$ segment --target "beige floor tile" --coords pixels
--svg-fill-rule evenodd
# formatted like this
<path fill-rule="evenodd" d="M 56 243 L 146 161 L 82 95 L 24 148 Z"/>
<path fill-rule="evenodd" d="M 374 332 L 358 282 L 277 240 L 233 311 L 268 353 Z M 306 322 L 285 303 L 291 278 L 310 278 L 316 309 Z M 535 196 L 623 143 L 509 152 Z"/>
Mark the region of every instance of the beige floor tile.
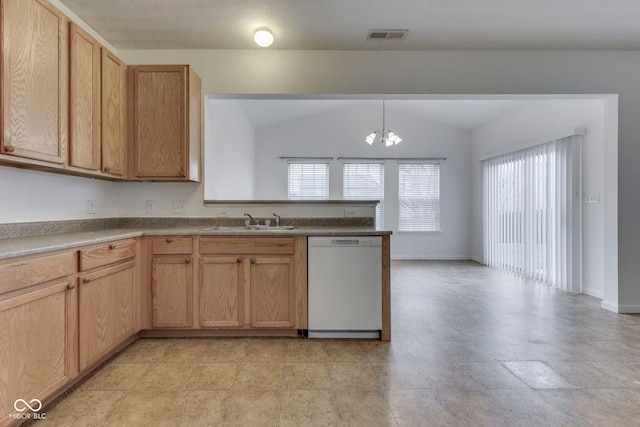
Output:
<path fill-rule="evenodd" d="M 242 338 L 234 339 L 225 339 L 213 338 L 205 342 L 205 349 L 201 359 L 202 363 L 223 362 L 231 362 L 238 363 L 246 360 L 247 358 L 248 346 L 251 340 Z"/>
<path fill-rule="evenodd" d="M 130 390 L 139 382 L 142 377 L 153 364 L 135 363 L 110 363 L 102 368 L 82 384 L 80 388 L 86 390 Z"/>
<path fill-rule="evenodd" d="M 365 363 L 331 363 L 329 366 L 329 373 L 331 384 L 333 389 L 365 389 L 372 390 L 379 389 L 380 386 L 369 364 Z"/>
<path fill-rule="evenodd" d="M 208 363 L 195 365 L 187 382 L 186 388 L 192 390 L 217 390 L 230 389 L 235 381 L 239 368 L 239 364 L 233 363 Z"/>
<path fill-rule="evenodd" d="M 254 339 L 249 342 L 247 349 L 247 360 L 253 362 L 284 362 L 286 359 L 286 341 L 279 339 Z"/>
<path fill-rule="evenodd" d="M 281 427 L 327 427 L 336 426 L 337 420 L 333 399 L 329 390 L 285 390 L 282 395 L 282 399 L 279 419 Z"/>
<path fill-rule="evenodd" d="M 322 363 L 288 363 L 284 365 L 284 376 L 283 387 L 286 389 L 330 389 L 331 385 L 326 364 Z"/>
<path fill-rule="evenodd" d="M 444 385 L 439 382 L 437 372 L 434 372 L 434 363 L 425 363 L 396 362 L 392 363 L 372 363 L 372 369 L 381 387 L 387 389 L 422 389 L 435 388 L 439 385 Z"/>
<path fill-rule="evenodd" d="M 325 362 L 328 360 L 328 356 L 326 352 L 322 341 L 316 340 L 291 340 L 286 343 L 286 362 Z"/>
<path fill-rule="evenodd" d="M 459 425 L 479 427 L 512 427 L 517 424 L 517 420 L 511 417 L 508 410 L 506 410 L 488 394 L 482 391 L 474 390 L 448 389 L 438 389 L 437 392 L 438 399 L 443 405 L 458 421 Z"/>
<path fill-rule="evenodd" d="M 181 391 L 175 398 L 172 404 L 160 422 L 159 427 L 197 427 L 214 426 L 218 425 L 222 416 L 223 403 L 227 395 L 226 391 L 197 390 Z"/>
<path fill-rule="evenodd" d="M 385 395 L 379 391 L 353 390 L 337 390 L 334 397 L 335 401 L 338 419 L 337 426 L 365 426 L 369 427 L 380 426 L 396 426 L 397 424 Z"/>
<path fill-rule="evenodd" d="M 640 416 L 640 391 L 636 390 L 604 389 L 582 389 L 580 390 L 543 390 L 539 391 L 545 402 L 560 411 L 566 412 L 576 425 L 591 426 L 637 427 Z"/>
<path fill-rule="evenodd" d="M 206 352 L 210 347 L 208 340 L 204 339 L 181 339 L 175 341 L 173 344 L 169 346 L 165 355 L 162 361 L 164 363 L 198 363 L 202 361 Z"/>
<path fill-rule="evenodd" d="M 282 387 L 283 367 L 282 363 L 245 363 L 240 366 L 233 388 L 239 390 L 278 390 Z"/>
<path fill-rule="evenodd" d="M 230 392 L 230 394 L 223 404 L 223 411 L 220 425 L 227 426 L 251 426 L 255 427 L 270 426 L 276 426 L 279 409 L 280 390 L 236 390 Z"/>
<path fill-rule="evenodd" d="M 529 427 L 552 426 L 571 426 L 576 425 L 576 420 L 568 415 L 562 410 L 557 408 L 545 401 L 540 391 L 529 389 L 487 390 L 488 395 L 511 413 L 512 419 L 517 420 L 518 426 Z"/>
<path fill-rule="evenodd" d="M 328 360 L 332 362 L 368 362 L 369 358 L 365 347 L 361 341 L 343 340 L 329 340 L 324 342 L 325 350 L 328 356 Z"/>
<path fill-rule="evenodd" d="M 562 375 L 548 365 L 540 361 L 530 360 L 528 361 L 506 361 L 502 363 L 506 368 L 532 388 L 537 389 L 558 389 L 577 388 L 577 386 L 571 383 Z"/>
<path fill-rule="evenodd" d="M 46 418 L 35 425 L 42 426 L 77 427 L 94 426 L 106 426 L 106 421 L 110 411 L 125 394 L 123 391 L 97 391 L 76 389 L 63 399 L 56 403 L 54 407 L 50 408 L 45 408 Z"/>
<path fill-rule="evenodd" d="M 458 421 L 446 408 L 438 399 L 439 391 L 435 390 L 391 390 L 388 397 L 392 411 L 395 416 L 399 426 L 416 427 L 422 426 L 427 427 L 454 426 L 458 426 Z"/>
<path fill-rule="evenodd" d="M 114 362 L 119 363 L 127 362 L 150 363 L 161 361 L 163 360 L 167 351 L 173 344 L 175 340 L 155 339 L 139 339 L 127 348 L 114 359 Z"/>
<path fill-rule="evenodd" d="M 109 415 L 106 420 L 106 426 L 133 426 L 137 427 L 156 426 L 169 409 L 175 398 L 176 394 L 175 392 L 160 391 L 156 390 L 150 391 L 136 391 L 135 390 L 126 393 L 112 408 Z"/>
<path fill-rule="evenodd" d="M 142 377 L 135 387 L 136 390 L 150 390 L 171 391 L 182 390 L 186 388 L 188 380 L 194 367 L 194 364 L 162 363 L 157 363 L 150 368 Z"/>

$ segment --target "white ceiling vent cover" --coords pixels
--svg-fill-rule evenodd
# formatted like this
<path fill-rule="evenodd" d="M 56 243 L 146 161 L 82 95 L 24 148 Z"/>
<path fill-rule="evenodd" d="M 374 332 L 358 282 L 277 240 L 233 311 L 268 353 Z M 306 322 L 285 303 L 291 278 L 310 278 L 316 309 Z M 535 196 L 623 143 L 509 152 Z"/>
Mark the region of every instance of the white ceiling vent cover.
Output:
<path fill-rule="evenodd" d="M 404 39 L 405 35 L 410 30 L 404 29 L 371 29 L 368 34 L 367 39 L 377 39 L 375 40 L 384 39 Z"/>

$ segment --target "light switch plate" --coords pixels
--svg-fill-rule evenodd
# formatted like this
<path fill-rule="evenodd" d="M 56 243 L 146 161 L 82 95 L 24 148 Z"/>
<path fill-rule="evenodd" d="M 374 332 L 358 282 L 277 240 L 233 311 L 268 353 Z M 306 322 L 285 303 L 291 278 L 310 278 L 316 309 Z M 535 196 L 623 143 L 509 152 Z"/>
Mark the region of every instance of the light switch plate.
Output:
<path fill-rule="evenodd" d="M 183 201 L 174 201 L 174 214 L 183 214 L 185 213 L 184 206 L 185 202 Z"/>
<path fill-rule="evenodd" d="M 146 213 L 148 214 L 152 214 L 156 213 L 156 202 L 154 201 L 146 201 Z"/>

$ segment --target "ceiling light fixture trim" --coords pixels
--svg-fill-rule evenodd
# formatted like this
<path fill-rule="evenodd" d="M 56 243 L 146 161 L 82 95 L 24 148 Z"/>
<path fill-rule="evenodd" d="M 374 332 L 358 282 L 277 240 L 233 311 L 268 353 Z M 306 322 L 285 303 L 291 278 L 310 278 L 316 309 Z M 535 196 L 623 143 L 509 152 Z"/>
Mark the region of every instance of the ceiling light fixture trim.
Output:
<path fill-rule="evenodd" d="M 382 129 L 379 129 L 372 132 L 365 138 L 365 142 L 369 144 L 369 145 L 373 145 L 378 135 L 380 136 L 380 142 L 386 147 L 394 146 L 401 142 L 402 140 L 396 133 L 386 128 L 385 118 L 385 101 L 383 98 L 382 103 Z"/>

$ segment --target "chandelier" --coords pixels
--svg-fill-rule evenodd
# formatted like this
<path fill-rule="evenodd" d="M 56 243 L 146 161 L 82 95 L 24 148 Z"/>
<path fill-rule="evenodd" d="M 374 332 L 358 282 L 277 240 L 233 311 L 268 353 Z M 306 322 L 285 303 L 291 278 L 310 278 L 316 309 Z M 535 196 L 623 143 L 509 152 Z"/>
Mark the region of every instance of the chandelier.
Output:
<path fill-rule="evenodd" d="M 365 140 L 369 145 L 373 145 L 379 133 L 380 136 L 380 141 L 383 145 L 387 147 L 395 145 L 401 142 L 403 140 L 396 134 L 390 130 L 385 128 L 385 101 L 383 98 L 382 103 L 382 129 L 375 130 L 366 137 Z"/>

